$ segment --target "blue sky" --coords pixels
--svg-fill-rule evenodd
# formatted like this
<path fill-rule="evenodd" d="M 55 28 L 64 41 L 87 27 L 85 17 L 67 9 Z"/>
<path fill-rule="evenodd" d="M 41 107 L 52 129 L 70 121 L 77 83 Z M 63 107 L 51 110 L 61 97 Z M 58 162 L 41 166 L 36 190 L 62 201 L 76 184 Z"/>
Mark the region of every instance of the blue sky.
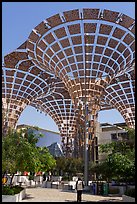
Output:
<path fill-rule="evenodd" d="M 135 19 L 135 2 L 2 2 L 2 56 L 3 56 L 11 52 L 24 42 L 28 37 L 33 28 L 36 26 L 42 21 L 47 18 L 60 12 L 72 9 L 83 8 L 92 8 L 107 9 L 120 12 L 125 14 Z M 27 107 L 23 112 L 17 124 L 23 124 L 36 125 L 42 128 L 51 130 L 58 131 L 58 128 L 54 122 L 50 117 L 43 114 L 38 113 L 35 109 L 31 107 Z M 99 122 L 108 122 L 113 123 L 120 122 L 124 122 L 123 118 L 118 111 L 114 110 L 108 111 L 101 111 L 99 114 Z"/>

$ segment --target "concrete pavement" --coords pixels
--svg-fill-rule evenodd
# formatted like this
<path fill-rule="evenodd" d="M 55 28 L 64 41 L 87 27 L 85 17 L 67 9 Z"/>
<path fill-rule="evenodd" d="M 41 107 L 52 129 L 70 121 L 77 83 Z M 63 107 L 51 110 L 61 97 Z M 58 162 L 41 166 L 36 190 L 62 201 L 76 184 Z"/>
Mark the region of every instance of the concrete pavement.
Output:
<path fill-rule="evenodd" d="M 32 188 L 28 187 L 30 188 L 26 188 L 26 194 L 27 194 L 26 198 L 21 201 L 22 202 L 76 202 L 77 194 L 75 190 L 75 192 L 69 191 L 65 191 L 61 189 L 44 188 L 38 187 L 34 188 L 34 187 Z M 94 195 L 83 193 L 82 196 L 82 202 L 122 202 L 122 197 L 117 197 Z"/>

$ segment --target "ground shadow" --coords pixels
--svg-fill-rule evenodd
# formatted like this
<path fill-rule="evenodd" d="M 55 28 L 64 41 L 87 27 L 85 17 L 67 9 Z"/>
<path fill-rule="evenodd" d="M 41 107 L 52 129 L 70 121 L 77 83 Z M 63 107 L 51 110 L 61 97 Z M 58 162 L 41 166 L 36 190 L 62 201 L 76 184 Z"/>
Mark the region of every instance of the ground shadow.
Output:
<path fill-rule="evenodd" d="M 25 198 L 21 199 L 24 200 L 29 199 L 33 199 L 35 197 L 29 196 L 32 194 L 26 194 Z"/>
<path fill-rule="evenodd" d="M 62 192 L 75 193 L 76 195 L 76 191 L 74 190 L 69 190 L 61 189 L 60 193 L 61 192 Z"/>
<path fill-rule="evenodd" d="M 77 202 L 76 200 L 65 200 L 65 202 Z M 95 201 L 86 201 L 86 200 L 82 200 L 81 202 L 95 202 Z M 97 201 L 96 202 L 97 202 Z"/>
<path fill-rule="evenodd" d="M 122 202 L 122 200 L 114 199 L 113 198 L 111 199 L 101 200 L 97 202 Z"/>

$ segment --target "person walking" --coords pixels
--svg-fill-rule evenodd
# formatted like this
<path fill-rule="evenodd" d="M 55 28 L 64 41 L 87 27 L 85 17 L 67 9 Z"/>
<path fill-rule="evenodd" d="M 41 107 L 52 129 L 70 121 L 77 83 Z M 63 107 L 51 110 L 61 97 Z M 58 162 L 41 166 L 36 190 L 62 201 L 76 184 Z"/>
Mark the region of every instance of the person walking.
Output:
<path fill-rule="evenodd" d="M 82 193 L 84 186 L 84 184 L 81 178 L 79 177 L 77 181 L 76 182 L 77 198 L 77 202 L 81 202 L 82 197 Z"/>
<path fill-rule="evenodd" d="M 43 176 L 43 181 L 46 181 L 46 173 L 44 171 Z"/>

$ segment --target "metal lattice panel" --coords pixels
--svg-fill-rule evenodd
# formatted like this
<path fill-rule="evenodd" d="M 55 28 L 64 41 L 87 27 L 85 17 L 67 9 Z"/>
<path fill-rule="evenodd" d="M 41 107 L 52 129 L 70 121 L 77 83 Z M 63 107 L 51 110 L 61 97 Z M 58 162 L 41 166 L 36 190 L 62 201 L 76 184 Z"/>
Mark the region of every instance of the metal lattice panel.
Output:
<path fill-rule="evenodd" d="M 105 91 L 105 101 L 106 101 L 119 111 L 125 120 L 128 126 L 131 127 L 135 127 L 135 76 L 134 71 L 130 71 L 132 72 L 121 75 L 117 78 L 111 82 L 110 86 L 107 87 Z M 133 66 L 135 66 L 134 64 Z"/>
<path fill-rule="evenodd" d="M 66 91 L 64 85 L 59 79 L 54 83 L 54 87 L 55 87 L 51 94 L 47 96 L 43 95 L 42 97 L 38 98 L 35 100 L 30 104 L 39 110 L 40 110 L 50 115 L 56 123 L 57 124 L 62 137 L 68 136 L 67 137 L 71 138 L 75 136 L 76 120 L 77 119 L 72 101 L 67 91 L 67 89 Z"/>
<path fill-rule="evenodd" d="M 91 9 L 77 9 L 57 14 L 43 21 L 37 26 L 33 30 L 29 36 L 28 40 L 24 43 L 15 51 L 9 54 L 4 57 L 4 62 L 2 80 L 2 94 L 4 109 L 8 109 L 9 117 L 12 124 L 17 122 L 18 118 L 25 107 L 30 103 L 41 108 L 53 118 L 58 125 L 62 136 L 66 134 L 67 130 L 64 122 L 67 118 L 70 127 L 75 129 L 77 117 L 82 119 L 84 115 L 84 110 L 79 108 L 83 102 L 85 97 L 89 105 L 92 105 L 91 110 L 96 105 L 98 111 L 106 109 L 115 108 L 120 112 L 129 126 L 135 126 L 135 111 L 134 88 L 135 90 L 134 67 L 133 63 L 135 56 L 135 20 L 121 13 L 107 10 Z M 70 137 L 72 137 L 74 131 L 70 132 Z M 74 101 L 75 107 L 71 106 Z"/>
<path fill-rule="evenodd" d="M 3 108 L 4 111 L 5 109 L 5 113 L 4 117 L 5 121 L 4 121 L 5 123 L 8 122 L 8 126 L 11 127 L 15 127 L 18 120 L 22 112 L 25 108 L 27 104 L 26 103 L 24 99 L 24 101 L 22 100 L 10 99 L 10 100 L 9 102 L 6 98 L 2 98 Z"/>
<path fill-rule="evenodd" d="M 76 9 L 58 14 L 47 19 L 34 28 L 30 35 L 26 45 L 29 56 L 32 61 L 38 65 L 53 73 L 63 81 L 70 94 L 72 100 L 76 104 L 85 97 L 90 101 L 95 96 L 102 99 L 105 90 L 119 74 L 124 74 L 131 65 L 135 56 L 135 20 L 121 13 L 107 10 L 91 9 L 82 9 L 80 10 Z M 127 92 L 123 93 L 127 95 Z M 121 112 L 124 118 L 123 112 Z M 109 105 L 113 105 L 113 103 Z"/>
<path fill-rule="evenodd" d="M 20 115 L 26 106 L 27 105 L 33 100 L 40 95 L 44 93 L 47 93 L 49 89 L 47 82 L 46 82 L 50 76 L 49 74 L 48 74 L 43 70 L 39 68 L 29 59 L 27 54 L 24 49 L 24 52 L 20 51 L 15 51 L 11 53 L 4 57 L 4 65 L 2 71 L 2 98 L 3 106 L 7 115 L 7 111 L 8 113 L 8 118 L 6 118 L 10 121 L 16 121 L 14 122 L 10 122 L 16 124 L 17 121 Z"/>
<path fill-rule="evenodd" d="M 62 138 L 62 147 L 65 154 L 67 156 L 72 154 L 74 147 L 74 139 L 76 136 L 76 127 L 78 118 L 78 114 L 76 114 L 76 110 L 74 110 L 74 107 L 71 99 L 70 98 L 68 91 L 65 88 L 63 83 L 58 79 L 57 79 L 55 80 L 54 81 L 54 85 L 52 91 L 53 92 L 48 95 L 45 95 L 45 94 L 42 96 L 33 101 L 30 105 L 34 107 L 38 110 L 47 114 L 50 115 L 53 120 L 54 120 L 58 127 Z"/>

